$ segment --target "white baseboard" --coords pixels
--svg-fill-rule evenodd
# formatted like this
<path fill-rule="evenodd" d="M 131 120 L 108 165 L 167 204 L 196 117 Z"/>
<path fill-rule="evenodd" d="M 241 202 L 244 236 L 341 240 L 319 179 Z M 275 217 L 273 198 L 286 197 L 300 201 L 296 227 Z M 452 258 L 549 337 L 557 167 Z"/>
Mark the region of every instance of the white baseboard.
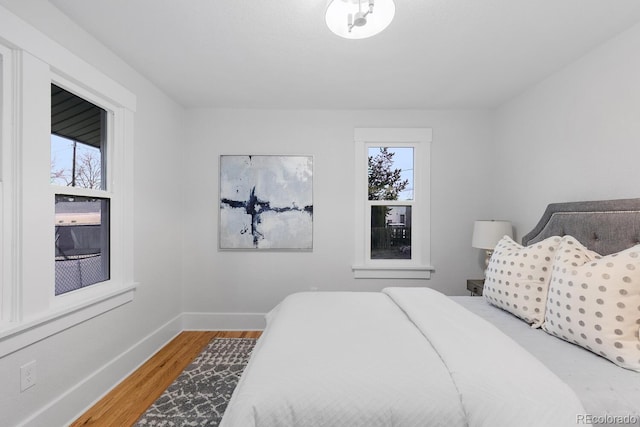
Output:
<path fill-rule="evenodd" d="M 108 363 L 40 409 L 19 425 L 29 427 L 63 425 L 68 425 L 89 409 L 118 384 L 137 369 L 183 330 L 182 325 L 182 315 L 178 315 L 145 337 Z M 69 408 L 84 408 L 75 414 L 69 414 Z"/>
<path fill-rule="evenodd" d="M 265 313 L 213 313 L 191 312 L 182 313 L 182 320 L 183 330 L 226 330 L 230 331 L 235 330 L 263 330 L 265 327 Z"/>
<path fill-rule="evenodd" d="M 181 313 L 163 325 L 86 378 L 47 404 L 21 423 L 20 426 L 31 427 L 46 427 L 54 425 L 68 425 L 89 409 L 102 398 L 118 384 L 132 373 L 181 332 L 187 330 L 263 330 L 265 326 L 265 315 L 258 313 L 192 313 Z M 69 408 L 83 408 L 83 409 L 70 415 Z"/>

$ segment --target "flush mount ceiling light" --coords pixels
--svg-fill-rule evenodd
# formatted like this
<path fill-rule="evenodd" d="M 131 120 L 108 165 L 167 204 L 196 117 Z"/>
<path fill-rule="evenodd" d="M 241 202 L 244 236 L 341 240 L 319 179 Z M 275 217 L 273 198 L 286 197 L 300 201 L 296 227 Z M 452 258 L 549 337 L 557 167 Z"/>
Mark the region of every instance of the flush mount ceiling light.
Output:
<path fill-rule="evenodd" d="M 393 0 L 329 0 L 325 17 L 327 25 L 332 32 L 339 36 L 350 39 L 361 39 L 373 36 L 384 30 L 391 22 L 395 14 L 395 5 Z"/>

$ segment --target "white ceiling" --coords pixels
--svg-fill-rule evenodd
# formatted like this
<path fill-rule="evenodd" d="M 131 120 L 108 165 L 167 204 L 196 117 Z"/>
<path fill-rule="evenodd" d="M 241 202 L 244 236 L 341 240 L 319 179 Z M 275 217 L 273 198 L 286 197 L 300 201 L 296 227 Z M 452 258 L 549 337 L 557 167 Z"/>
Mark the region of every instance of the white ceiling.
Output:
<path fill-rule="evenodd" d="M 383 33 L 365 40 L 348 40 L 337 37 L 324 25 L 325 0 L 49 0 L 58 8 L 185 107 L 374 109 L 383 108 L 462 108 L 495 107 L 565 66 L 607 40 L 640 21 L 640 0 L 396 0 L 396 18 Z"/>

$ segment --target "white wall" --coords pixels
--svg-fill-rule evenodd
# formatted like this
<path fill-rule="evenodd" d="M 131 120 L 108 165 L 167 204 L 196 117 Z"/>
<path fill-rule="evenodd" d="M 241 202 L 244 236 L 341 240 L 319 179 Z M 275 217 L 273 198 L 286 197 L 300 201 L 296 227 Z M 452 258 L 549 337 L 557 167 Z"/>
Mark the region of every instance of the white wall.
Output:
<path fill-rule="evenodd" d="M 0 425 L 12 426 L 27 420 L 29 425 L 64 425 L 125 376 L 181 328 L 180 322 L 175 320 L 182 310 L 180 302 L 180 261 L 183 187 L 179 177 L 181 149 L 177 141 L 184 139 L 182 123 L 184 110 L 63 16 L 46 1 L 1 0 L 3 5 L 118 82 L 137 96 L 137 111 L 135 115 L 135 177 L 134 188 L 135 210 L 127 219 L 134 222 L 135 266 L 135 279 L 140 283 L 134 301 L 0 359 Z M 32 360 L 37 361 L 37 385 L 21 394 L 19 382 L 19 367 Z M 0 5 L 0 14 L 11 13 Z"/>
<path fill-rule="evenodd" d="M 513 220 L 520 237 L 533 227 L 548 203 L 556 202 L 640 197 L 640 90 L 640 24 L 601 46 L 499 109 L 496 118 L 496 165 L 492 188 L 496 189 L 496 211 Z"/>
<path fill-rule="evenodd" d="M 314 287 L 320 290 L 377 290 L 390 285 L 434 287 L 448 294 L 465 294 L 466 278 L 481 277 L 480 251 L 470 248 L 472 221 L 489 213 L 491 206 L 486 197 L 490 169 L 485 166 L 491 157 L 486 147 L 491 143 L 492 124 L 490 111 L 325 111 L 221 110 L 199 109 L 188 111 L 187 124 L 188 133 L 184 147 L 185 224 L 194 225 L 185 229 L 183 276 L 185 312 L 263 313 L 274 307 L 285 295 Z M 354 221 L 354 147 L 353 136 L 355 127 L 431 127 L 433 131 L 431 183 L 431 254 L 436 271 L 428 281 L 406 280 L 402 281 L 353 279 L 354 227 L 361 226 Z M 314 156 L 314 248 L 312 252 L 230 252 L 217 250 L 218 198 L 218 162 L 220 154 L 301 154 Z M 206 327 L 206 322 L 192 327 Z"/>

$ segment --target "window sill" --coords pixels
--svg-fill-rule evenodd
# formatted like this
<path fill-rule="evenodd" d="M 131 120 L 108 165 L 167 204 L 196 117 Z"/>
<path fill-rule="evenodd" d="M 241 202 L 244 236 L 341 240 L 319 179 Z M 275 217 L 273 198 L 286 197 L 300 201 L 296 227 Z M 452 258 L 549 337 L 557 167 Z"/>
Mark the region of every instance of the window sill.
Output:
<path fill-rule="evenodd" d="M 71 307 L 45 313 L 40 316 L 18 322 L 7 322 L 0 325 L 0 358 L 76 325 L 132 301 L 137 284 L 132 284 Z"/>
<path fill-rule="evenodd" d="M 355 279 L 362 279 L 380 278 L 385 279 L 421 279 L 426 280 L 430 279 L 431 272 L 435 270 L 433 266 L 417 266 L 413 267 L 397 266 L 375 266 L 353 265 L 352 269 Z"/>

